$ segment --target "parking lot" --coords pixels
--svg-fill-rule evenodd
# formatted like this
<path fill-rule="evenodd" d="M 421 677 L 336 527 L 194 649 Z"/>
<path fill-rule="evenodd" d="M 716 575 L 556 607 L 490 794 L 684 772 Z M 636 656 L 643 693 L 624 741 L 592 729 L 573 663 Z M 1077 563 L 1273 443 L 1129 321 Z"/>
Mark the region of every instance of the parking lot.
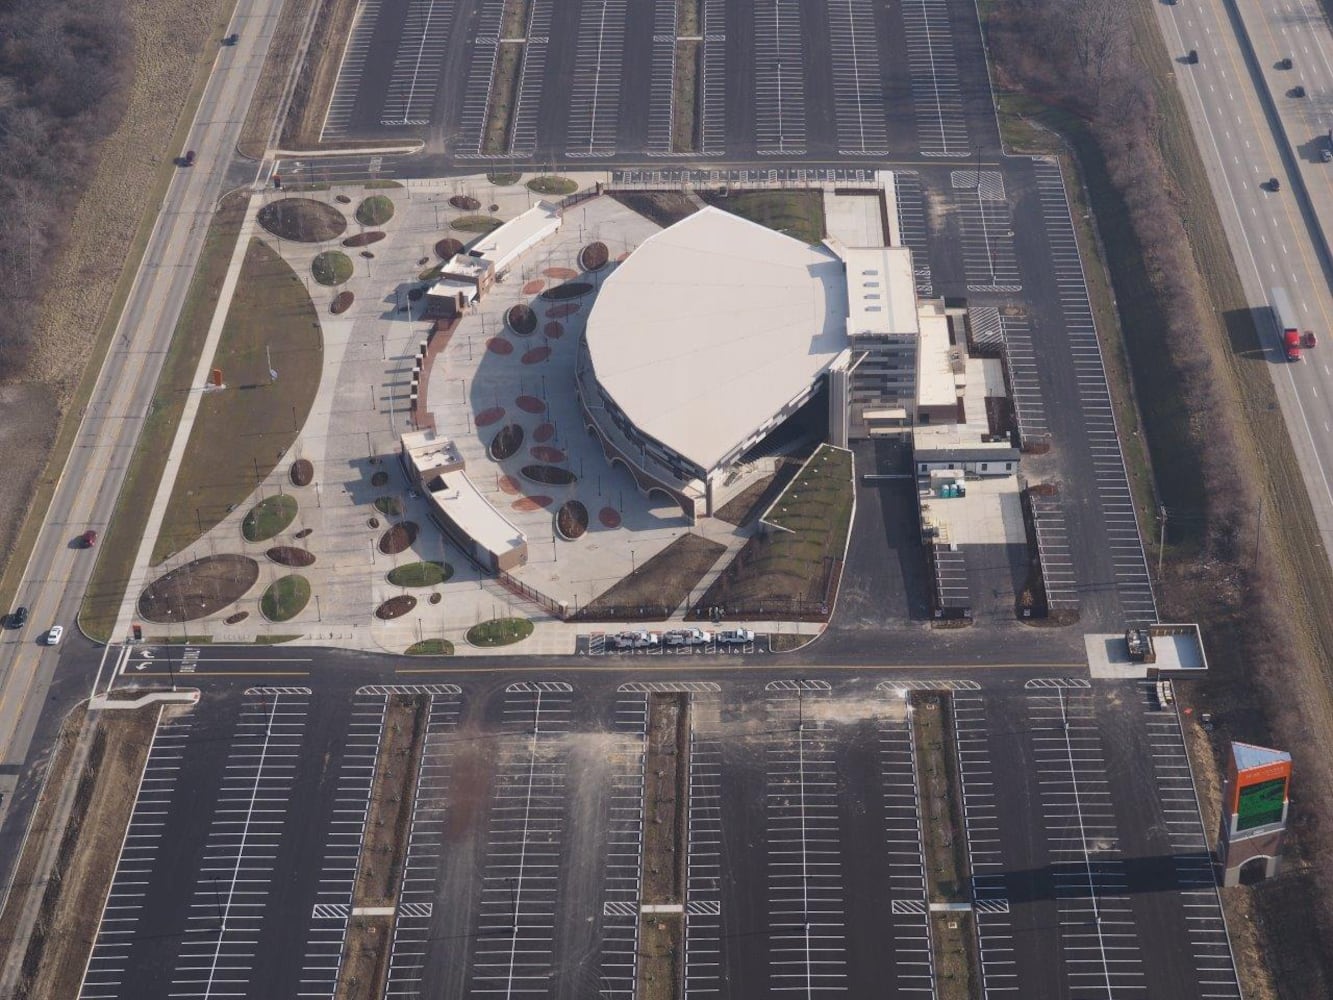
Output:
<path fill-rule="evenodd" d="M 1239 996 L 1175 713 L 1158 708 L 1149 686 L 1050 676 L 1016 680 L 805 677 L 673 681 L 655 669 L 651 681 L 579 676 L 396 686 L 374 685 L 339 694 L 302 687 L 252 687 L 176 713 L 158 730 L 81 995 L 91 997 L 333 995 L 353 901 L 353 884 L 387 698 L 408 692 L 430 699 L 386 971 L 388 995 L 635 996 L 647 700 L 652 692 L 682 691 L 690 705 L 685 897 L 685 994 L 698 997 L 796 991 L 812 996 L 930 993 L 932 970 L 922 821 L 907 692 L 924 688 L 950 692 L 986 994 L 1098 999 L 1168 983 L 1171 998 Z"/>

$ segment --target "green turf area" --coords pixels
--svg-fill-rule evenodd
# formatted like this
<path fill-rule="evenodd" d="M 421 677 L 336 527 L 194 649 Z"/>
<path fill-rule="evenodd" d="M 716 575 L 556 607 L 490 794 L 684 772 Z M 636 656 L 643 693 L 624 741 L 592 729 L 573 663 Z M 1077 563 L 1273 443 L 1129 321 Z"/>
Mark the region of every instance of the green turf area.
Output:
<path fill-rule="evenodd" d="M 453 644 L 447 640 L 439 639 L 426 639 L 413 644 L 406 649 L 406 655 L 433 656 L 445 656 L 452 655 L 454 651 Z"/>
<path fill-rule="evenodd" d="M 96 564 L 85 595 L 79 618 L 80 627 L 91 639 L 107 641 L 111 634 L 169 452 L 192 381 L 245 212 L 247 199 L 239 194 L 225 198 L 212 221 L 153 396 L 107 530 L 99 540 Z"/>
<path fill-rule="evenodd" d="M 534 192 L 545 195 L 565 196 L 573 193 L 578 190 L 578 184 L 573 179 L 557 175 L 543 175 L 531 179 L 527 184 L 528 188 Z"/>
<path fill-rule="evenodd" d="M 242 534 L 248 542 L 259 542 L 273 538 L 291 524 L 298 512 L 298 501 L 289 494 L 277 494 L 264 499 L 255 505 L 242 521 Z"/>
<path fill-rule="evenodd" d="M 498 187 L 512 186 L 517 184 L 522 177 L 521 173 L 515 172 L 506 172 L 502 173 L 489 173 L 486 175 L 489 183 Z"/>
<path fill-rule="evenodd" d="M 466 634 L 467 641 L 474 646 L 485 647 L 494 647 L 514 644 L 528 637 L 533 632 L 533 622 L 522 618 L 499 618 L 479 623 L 471 627 Z"/>
<path fill-rule="evenodd" d="M 451 228 L 461 231 L 476 233 L 487 233 L 497 228 L 502 224 L 500 220 L 491 216 L 479 215 L 458 216 L 450 222 Z M 439 274 L 439 267 L 432 269 L 432 274 Z"/>
<path fill-rule="evenodd" d="M 225 388 L 203 394 L 151 560 L 154 565 L 193 542 L 225 517 L 229 508 L 243 504 L 286 454 L 308 414 L 319 384 L 323 361 L 322 342 L 314 308 L 299 277 L 263 242 L 255 238 L 250 244 L 212 366 L 222 370 Z M 270 379 L 269 358 L 278 380 Z"/>
<path fill-rule="evenodd" d="M 393 201 L 386 195 L 373 195 L 364 199 L 357 207 L 355 215 L 358 222 L 366 226 L 381 226 L 392 218 L 395 210 Z"/>
<path fill-rule="evenodd" d="M 324 251 L 316 256 L 312 262 L 312 273 L 316 281 L 325 286 L 334 286 L 344 283 L 352 277 L 353 271 L 353 263 L 347 255 L 339 251 Z"/>
<path fill-rule="evenodd" d="M 275 622 L 282 622 L 290 620 L 302 611 L 309 602 L 311 594 L 310 582 L 304 577 L 294 573 L 275 580 L 268 588 L 261 599 L 261 611 L 268 620 Z"/>
<path fill-rule="evenodd" d="M 382 513 L 388 516 L 397 516 L 401 515 L 403 510 L 402 503 L 399 497 L 391 495 L 386 495 L 375 499 L 373 506 Z"/>
<path fill-rule="evenodd" d="M 788 190 L 733 192 L 724 197 L 714 192 L 701 193 L 701 197 L 709 204 L 770 228 L 808 244 L 819 243 L 826 235 L 823 195 L 821 190 Z"/>
<path fill-rule="evenodd" d="M 388 574 L 388 581 L 395 586 L 406 587 L 430 587 L 444 582 L 451 578 L 454 571 L 452 565 L 435 561 L 420 561 L 395 567 Z"/>

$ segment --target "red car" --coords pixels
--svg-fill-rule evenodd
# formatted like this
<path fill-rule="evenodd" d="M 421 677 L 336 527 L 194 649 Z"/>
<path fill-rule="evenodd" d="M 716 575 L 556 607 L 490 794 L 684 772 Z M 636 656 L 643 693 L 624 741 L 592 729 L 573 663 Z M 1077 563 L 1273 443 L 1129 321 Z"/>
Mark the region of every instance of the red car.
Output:
<path fill-rule="evenodd" d="M 83 548 L 90 548 L 94 547 L 98 536 L 95 530 L 89 529 L 79 537 Z"/>

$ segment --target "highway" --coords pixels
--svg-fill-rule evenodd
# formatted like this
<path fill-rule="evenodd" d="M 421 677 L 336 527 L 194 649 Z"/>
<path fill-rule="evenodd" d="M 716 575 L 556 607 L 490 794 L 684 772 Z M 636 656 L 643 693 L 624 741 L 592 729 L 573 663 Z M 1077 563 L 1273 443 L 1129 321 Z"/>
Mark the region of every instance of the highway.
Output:
<path fill-rule="evenodd" d="M 112 513 L 192 277 L 217 200 L 223 191 L 235 148 L 282 4 L 273 0 L 238 0 L 228 31 L 240 34 L 236 46 L 220 47 L 185 145 L 198 153 L 195 167 L 177 169 L 160 209 L 145 254 L 17 592 L 15 605 L 26 605 L 31 613 L 25 628 L 0 632 L 0 765 L 21 765 L 24 760 L 62 648 L 87 644 L 77 633 L 77 617 L 97 553 L 76 547 L 75 540 L 90 526 L 102 534 Z M 56 649 L 41 645 L 44 634 L 54 623 L 65 626 L 64 644 Z"/>
<path fill-rule="evenodd" d="M 1333 165 L 1320 162 L 1308 117 L 1333 97 L 1333 39 L 1315 2 L 1288 3 L 1267 9 L 1257 0 L 1238 0 L 1237 7 L 1253 39 L 1259 74 L 1247 63 L 1245 41 L 1231 17 L 1227 0 L 1185 0 L 1157 6 L 1158 17 L 1183 95 L 1247 299 L 1253 309 L 1290 436 L 1301 465 L 1321 533 L 1327 537 L 1333 532 L 1333 303 L 1325 268 L 1326 245 L 1316 216 L 1333 225 Z M 1267 306 L 1274 285 L 1288 289 L 1303 328 L 1316 331 L 1322 342 L 1299 363 L 1285 362 Z M 1198 64 L 1187 64 L 1182 57 L 1193 48 L 1200 54 Z M 1279 59 L 1291 56 L 1295 65 L 1291 71 L 1278 68 Z M 1288 92 L 1299 83 L 1310 96 L 1299 99 Z M 1271 177 L 1281 182 L 1276 193 L 1264 187 Z M 1294 145 L 1287 147 L 1284 133 L 1290 133 Z M 1310 201 L 1302 201 L 1302 180 Z"/>

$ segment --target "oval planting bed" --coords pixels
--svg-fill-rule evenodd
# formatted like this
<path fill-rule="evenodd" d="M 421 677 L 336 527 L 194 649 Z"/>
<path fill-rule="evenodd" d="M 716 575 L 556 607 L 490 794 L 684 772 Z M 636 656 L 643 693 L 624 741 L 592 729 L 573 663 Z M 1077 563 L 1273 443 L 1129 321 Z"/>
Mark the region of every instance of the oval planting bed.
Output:
<path fill-rule="evenodd" d="M 518 481 L 512 477 L 507 475 L 503 475 L 498 478 L 497 484 L 500 491 L 508 495 L 518 495 L 522 492 L 522 488 Z"/>
<path fill-rule="evenodd" d="M 290 479 L 294 486 L 303 487 L 309 485 L 313 479 L 313 465 L 308 459 L 299 459 L 292 463 L 290 471 Z"/>
<path fill-rule="evenodd" d="M 343 240 L 342 245 L 348 248 L 358 248 L 367 246 L 383 240 L 386 236 L 385 232 L 372 230 L 355 234 Z"/>
<path fill-rule="evenodd" d="M 522 426 L 515 424 L 507 424 L 494 437 L 489 447 L 489 453 L 493 459 L 500 461 L 510 458 L 521 448 L 524 438 L 524 432 Z"/>
<path fill-rule="evenodd" d="M 526 478 L 536 482 L 548 485 L 570 485 L 577 481 L 577 476 L 569 470 L 549 465 L 530 465 L 524 467 L 520 470 L 522 475 Z"/>
<path fill-rule="evenodd" d="M 346 230 L 347 222 L 342 213 L 331 205 L 309 198 L 284 198 L 268 204 L 259 210 L 257 220 L 263 228 L 279 238 L 299 242 L 313 243 L 322 242 L 338 237 Z"/>
<path fill-rule="evenodd" d="M 298 539 L 303 539 L 312 534 L 313 530 L 312 528 L 305 528 L 295 533 L 294 537 Z"/>
<path fill-rule="evenodd" d="M 587 530 L 589 522 L 589 516 L 586 506 L 578 500 L 569 500 L 561 506 L 556 515 L 556 530 L 564 539 L 573 540 L 582 536 Z"/>
<path fill-rule="evenodd" d="M 394 216 L 394 204 L 389 197 L 382 195 L 372 195 L 362 201 L 355 211 L 355 216 L 358 222 L 367 226 L 381 226 Z"/>
<path fill-rule="evenodd" d="M 353 273 L 353 265 L 351 260 L 348 256 L 337 250 L 330 250 L 319 254 L 314 259 L 311 266 L 312 275 L 318 283 L 327 286 L 333 286 L 342 284 L 349 280 Z"/>
<path fill-rule="evenodd" d="M 554 502 L 552 497 L 541 495 L 522 497 L 510 505 L 512 509 L 521 513 L 528 513 L 548 507 Z"/>
<path fill-rule="evenodd" d="M 403 505 L 401 500 L 398 496 L 392 495 L 386 495 L 376 498 L 373 502 L 374 507 L 386 516 L 395 517 L 400 516 L 403 512 Z"/>
<path fill-rule="evenodd" d="M 543 327 L 543 335 L 550 339 L 558 339 L 563 336 L 564 330 L 562 324 L 553 320 L 547 322 Z"/>
<path fill-rule="evenodd" d="M 382 487 L 388 482 L 389 478 L 388 472 L 383 470 L 379 470 L 371 475 L 371 485 L 377 487 Z"/>
<path fill-rule="evenodd" d="M 542 363 L 550 357 L 552 352 L 550 347 L 546 346 L 540 346 L 531 349 L 524 353 L 521 358 L 521 363 L 525 365 L 530 365 Z"/>
<path fill-rule="evenodd" d="M 489 183 L 498 187 L 509 186 L 516 185 L 522 177 L 521 173 L 515 172 L 498 172 L 494 173 L 487 173 L 487 179 Z"/>
<path fill-rule="evenodd" d="M 455 208 L 466 211 L 476 211 L 481 207 L 481 203 L 475 198 L 467 195 L 453 195 L 449 200 L 449 204 Z"/>
<path fill-rule="evenodd" d="M 463 251 L 463 244 L 459 239 L 448 237 L 438 241 L 434 247 L 435 254 L 445 260 L 449 260 Z"/>
<path fill-rule="evenodd" d="M 508 341 L 499 337 L 493 337 L 486 342 L 486 346 L 489 351 L 500 356 L 506 356 L 512 354 L 514 349 L 512 344 Z"/>
<path fill-rule="evenodd" d="M 470 628 L 466 634 L 467 641 L 474 646 L 491 647 L 513 644 L 527 638 L 533 632 L 533 623 L 524 618 L 500 618 L 479 623 Z"/>
<path fill-rule="evenodd" d="M 540 414 L 544 412 L 546 408 L 545 404 L 540 398 L 529 395 L 524 395 L 519 397 L 515 401 L 517 406 L 524 411 L 531 414 Z"/>
<path fill-rule="evenodd" d="M 599 513 L 599 520 L 602 525 L 610 530 L 619 527 L 622 522 L 622 518 L 618 510 L 612 507 L 603 507 Z"/>
<path fill-rule="evenodd" d="M 521 290 L 522 294 L 530 296 L 535 295 L 542 291 L 546 284 L 544 280 L 540 279 L 534 279 L 527 282 L 523 285 Z"/>
<path fill-rule="evenodd" d="M 530 450 L 530 454 L 535 458 L 544 463 L 557 463 L 566 461 L 566 455 L 561 449 L 551 446 L 539 445 L 534 447 Z"/>
<path fill-rule="evenodd" d="M 477 427 L 483 427 L 492 425 L 503 419 L 506 413 L 505 408 L 497 406 L 483 410 L 474 416 L 474 422 Z"/>
<path fill-rule="evenodd" d="M 593 287 L 591 283 L 585 282 L 572 281 L 550 288 L 541 293 L 541 297 L 548 301 L 560 301 L 579 297 L 591 291 Z"/>
<path fill-rule="evenodd" d="M 563 303 L 546 309 L 546 316 L 550 319 L 559 319 L 567 317 L 579 311 L 581 303 Z"/>
<path fill-rule="evenodd" d="M 300 613 L 309 602 L 311 591 L 309 581 L 300 575 L 293 574 L 276 579 L 264 593 L 260 603 L 260 611 L 268 621 L 281 622 L 290 620 Z"/>
<path fill-rule="evenodd" d="M 582 268 L 586 271 L 596 271 L 605 266 L 609 260 L 609 252 L 605 243 L 598 241 L 585 246 L 580 253 L 579 261 Z"/>
<path fill-rule="evenodd" d="M 549 278 L 562 281 L 578 277 L 579 272 L 573 269 L 565 267 L 554 266 L 544 269 L 541 273 Z"/>
<path fill-rule="evenodd" d="M 405 650 L 405 655 L 414 656 L 445 656 L 452 655 L 454 651 L 452 643 L 443 639 L 426 639 L 413 644 Z M 440 595 L 432 595 L 433 598 Z"/>
<path fill-rule="evenodd" d="M 411 588 L 418 587 L 431 587 L 445 582 L 452 577 L 454 570 L 449 564 L 432 561 L 422 561 L 397 566 L 387 574 L 388 582 L 396 586 Z"/>
<path fill-rule="evenodd" d="M 264 541 L 274 537 L 288 527 L 296 517 L 299 507 L 295 498 L 287 494 L 278 494 L 264 499 L 254 506 L 244 519 L 241 526 L 243 537 L 250 542 Z"/>
<path fill-rule="evenodd" d="M 265 554 L 271 561 L 283 565 L 297 567 L 306 567 L 311 565 L 316 561 L 316 557 L 306 549 L 292 546 L 277 546 L 267 550 Z"/>
<path fill-rule="evenodd" d="M 519 303 L 512 306 L 507 310 L 505 318 L 508 325 L 515 333 L 521 336 L 528 336 L 536 330 L 538 323 L 538 317 L 529 305 Z"/>
<path fill-rule="evenodd" d="M 166 573 L 148 586 L 140 595 L 138 609 L 140 616 L 149 621 L 166 623 L 196 620 L 213 614 L 244 596 L 259 578 L 259 564 L 249 557 L 232 554 L 223 554 L 199 559 Z"/>
<path fill-rule="evenodd" d="M 398 595 L 383 602 L 375 611 L 376 617 L 382 620 L 392 620 L 410 612 L 417 604 L 416 597 L 409 595 Z"/>
<path fill-rule="evenodd" d="M 354 293 L 348 289 L 339 293 L 335 298 L 330 308 L 330 312 L 335 315 L 339 315 L 345 312 L 354 303 Z"/>
<path fill-rule="evenodd" d="M 230 625 L 238 624 L 249 617 L 249 611 L 240 611 L 227 617 L 224 621 L 225 624 Z"/>
<path fill-rule="evenodd" d="M 378 544 L 379 550 L 385 554 L 398 554 L 409 548 L 417 538 L 419 531 L 418 525 L 411 521 L 404 521 L 391 527 L 383 533 Z"/>
<path fill-rule="evenodd" d="M 552 439 L 555 434 L 555 427 L 553 423 L 546 422 L 539 425 L 533 432 L 533 437 L 536 442 L 543 443 Z"/>

